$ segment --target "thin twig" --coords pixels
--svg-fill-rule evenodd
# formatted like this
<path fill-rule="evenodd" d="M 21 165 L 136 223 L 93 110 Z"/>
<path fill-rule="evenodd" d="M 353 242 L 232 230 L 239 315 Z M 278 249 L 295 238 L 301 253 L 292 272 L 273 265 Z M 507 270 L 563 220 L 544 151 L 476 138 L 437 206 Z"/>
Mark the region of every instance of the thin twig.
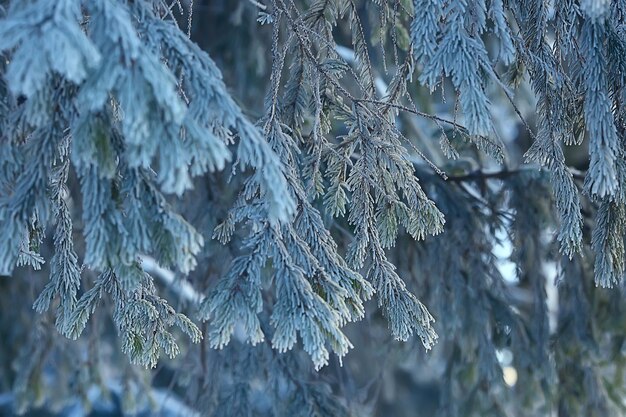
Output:
<path fill-rule="evenodd" d="M 479 170 L 473 171 L 467 174 L 455 176 L 448 176 L 447 182 L 464 182 L 480 180 L 502 180 L 529 172 L 529 169 L 518 169 L 516 170 L 504 170 L 491 172 L 487 172 Z M 572 174 L 573 178 L 580 180 L 584 180 L 585 176 L 585 172 L 572 168 L 568 168 L 568 171 Z"/>

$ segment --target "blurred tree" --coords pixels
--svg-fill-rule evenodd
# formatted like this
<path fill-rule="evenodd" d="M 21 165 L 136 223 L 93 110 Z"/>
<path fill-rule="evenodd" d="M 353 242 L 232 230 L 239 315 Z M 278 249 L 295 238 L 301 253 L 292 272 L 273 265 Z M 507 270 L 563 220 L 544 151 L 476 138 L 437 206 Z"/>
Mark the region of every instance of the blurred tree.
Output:
<path fill-rule="evenodd" d="M 0 0 L 0 341 L 0 410 L 5 413 L 111 415 L 126 413 L 227 416 L 603 416 L 626 414 L 624 284 L 626 89 L 626 0 L 389 0 Z"/>

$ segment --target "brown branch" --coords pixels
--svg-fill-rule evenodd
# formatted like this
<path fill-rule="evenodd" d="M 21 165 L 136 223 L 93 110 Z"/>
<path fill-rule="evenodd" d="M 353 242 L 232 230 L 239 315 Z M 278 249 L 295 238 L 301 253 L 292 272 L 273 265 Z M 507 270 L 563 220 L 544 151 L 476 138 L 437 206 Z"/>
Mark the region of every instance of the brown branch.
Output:
<path fill-rule="evenodd" d="M 504 180 L 530 171 L 527 169 L 518 169 L 516 170 L 504 170 L 492 172 L 488 172 L 477 170 L 466 174 L 455 176 L 448 176 L 447 181 L 460 183 L 464 182 L 482 180 Z M 567 168 L 575 180 L 584 180 L 585 176 L 585 172 L 572 168 Z"/>

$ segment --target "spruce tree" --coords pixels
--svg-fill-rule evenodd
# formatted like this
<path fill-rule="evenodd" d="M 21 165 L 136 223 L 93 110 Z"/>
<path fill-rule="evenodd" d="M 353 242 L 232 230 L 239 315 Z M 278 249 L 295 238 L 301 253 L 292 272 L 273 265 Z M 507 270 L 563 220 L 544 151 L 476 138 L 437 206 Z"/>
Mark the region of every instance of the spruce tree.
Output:
<path fill-rule="evenodd" d="M 626 269 L 626 0 L 0 0 L 0 410 L 6 414 L 51 412 L 66 415 L 153 411 L 156 415 L 259 416 L 616 416 L 626 414 L 624 276 Z"/>

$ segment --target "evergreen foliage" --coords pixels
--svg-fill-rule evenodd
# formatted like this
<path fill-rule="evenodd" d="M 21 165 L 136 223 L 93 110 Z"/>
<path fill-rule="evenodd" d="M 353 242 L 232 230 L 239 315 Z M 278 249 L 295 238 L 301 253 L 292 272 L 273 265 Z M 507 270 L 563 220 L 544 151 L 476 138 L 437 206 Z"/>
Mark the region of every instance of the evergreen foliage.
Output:
<path fill-rule="evenodd" d="M 416 409 L 433 416 L 618 415 L 625 413 L 624 296 L 626 213 L 626 1 L 620 0 L 266 0 L 0 0 L 0 341 L 0 391 L 11 390 L 15 413 L 40 408 L 57 410 L 77 398 L 86 414 L 97 399 L 122 390 L 124 412 L 138 411 L 164 386 L 202 416 L 317 416 L 414 415 Z"/>

